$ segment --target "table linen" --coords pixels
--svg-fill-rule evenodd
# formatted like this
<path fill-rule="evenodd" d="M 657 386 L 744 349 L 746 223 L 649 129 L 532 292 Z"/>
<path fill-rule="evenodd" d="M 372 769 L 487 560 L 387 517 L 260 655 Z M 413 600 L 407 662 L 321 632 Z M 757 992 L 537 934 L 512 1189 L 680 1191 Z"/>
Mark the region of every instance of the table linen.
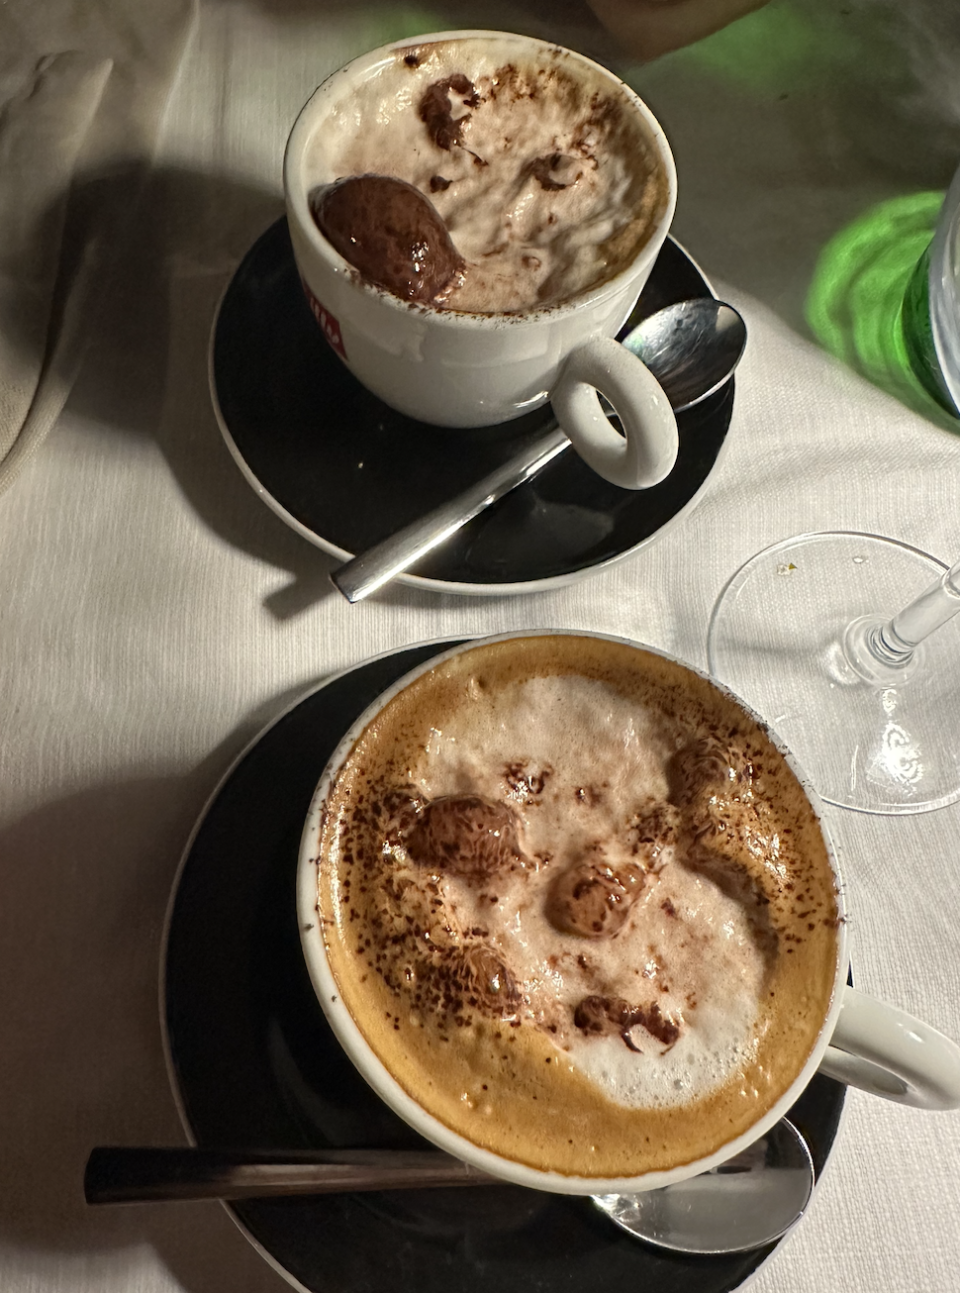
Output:
<path fill-rule="evenodd" d="M 945 188 L 960 156 L 960 26 L 950 5 L 853 1 L 827 15 L 817 0 L 780 0 L 714 37 L 643 67 L 631 63 L 583 5 L 534 2 L 409 6 L 202 0 L 158 117 L 156 148 L 141 139 L 134 152 L 151 163 L 143 194 L 111 251 L 111 295 L 96 315 L 80 309 L 86 353 L 67 405 L 0 501 L 0 1080 L 5 1132 L 0 1168 L 0 1287 L 11 1292 L 276 1293 L 286 1286 L 216 1204 L 87 1211 L 81 1197 L 82 1164 L 94 1143 L 180 1143 L 184 1137 L 164 1065 L 156 1002 L 165 904 L 191 827 L 230 763 L 265 723 L 318 681 L 373 655 L 418 641 L 547 625 L 633 636 L 705 667 L 708 613 L 728 577 L 754 552 L 793 533 L 838 528 L 888 534 L 951 562 L 960 554 L 960 438 L 957 427 L 896 379 L 828 353 L 810 318 L 810 292 L 834 239 L 884 203 Z M 332 560 L 290 531 L 250 491 L 221 441 L 207 391 L 206 351 L 217 300 L 246 249 L 282 210 L 280 167 L 284 140 L 299 107 L 321 78 L 352 56 L 396 36 L 482 24 L 550 36 L 612 62 L 652 105 L 677 154 L 680 199 L 674 232 L 750 328 L 728 444 L 699 508 L 652 545 L 600 574 L 539 595 L 477 600 L 397 586 L 349 607 L 327 583 Z M 939 1293 L 960 1287 L 960 1113 L 926 1114 L 851 1092 L 835 1150 L 806 1219 L 753 1282 L 758 1293 Z M 857 984 L 960 1038 L 960 946 L 956 896 L 960 804 L 899 820 L 827 810 L 847 880 Z M 93 71 L 112 55 L 104 39 L 87 49 Z M 120 0 L 103 0 L 98 18 L 120 22 Z M 133 80 L 150 61 L 146 50 L 133 61 Z"/>

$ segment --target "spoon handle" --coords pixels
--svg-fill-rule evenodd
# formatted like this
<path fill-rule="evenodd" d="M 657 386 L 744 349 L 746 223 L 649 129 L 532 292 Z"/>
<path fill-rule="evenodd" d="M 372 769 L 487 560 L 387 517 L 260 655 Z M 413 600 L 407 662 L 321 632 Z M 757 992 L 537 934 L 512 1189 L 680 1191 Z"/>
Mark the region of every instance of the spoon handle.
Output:
<path fill-rule="evenodd" d="M 285 1154 L 187 1148 L 96 1147 L 89 1156 L 84 1177 L 84 1193 L 87 1204 L 105 1204 L 240 1198 L 494 1184 L 503 1182 L 439 1151 L 337 1150 Z"/>
<path fill-rule="evenodd" d="M 531 443 L 526 450 L 516 455 L 458 496 L 334 570 L 330 577 L 335 586 L 349 602 L 354 603 L 363 599 L 403 572 L 495 501 L 534 475 L 569 446 L 570 442 L 554 421 L 550 430 Z"/>

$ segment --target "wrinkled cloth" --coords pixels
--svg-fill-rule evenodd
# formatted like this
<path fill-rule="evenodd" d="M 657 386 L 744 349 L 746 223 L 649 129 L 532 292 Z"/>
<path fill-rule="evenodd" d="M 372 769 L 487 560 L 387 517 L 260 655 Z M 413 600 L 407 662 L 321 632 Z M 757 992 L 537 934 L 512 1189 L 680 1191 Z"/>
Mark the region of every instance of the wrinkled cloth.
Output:
<path fill-rule="evenodd" d="M 155 149 L 162 114 L 193 22 L 194 0 L 127 1 L 104 7 L 66 0 L 37 4 L 16 0 L 0 8 L 0 493 L 7 489 L 37 449 L 58 417 L 76 377 L 118 250 L 129 227 L 138 193 Z"/>

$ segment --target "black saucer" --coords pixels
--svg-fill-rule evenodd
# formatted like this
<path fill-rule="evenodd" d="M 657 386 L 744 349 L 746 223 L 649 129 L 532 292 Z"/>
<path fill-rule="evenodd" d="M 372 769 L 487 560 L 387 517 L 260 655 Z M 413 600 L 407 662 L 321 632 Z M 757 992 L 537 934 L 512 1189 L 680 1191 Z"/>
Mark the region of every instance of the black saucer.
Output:
<path fill-rule="evenodd" d="M 213 401 L 227 445 L 256 493 L 304 538 L 341 559 L 360 553 L 480 479 L 544 429 L 551 417 L 549 406 L 502 426 L 459 432 L 418 423 L 391 410 L 359 384 L 326 343 L 303 297 L 285 220 L 281 218 L 261 236 L 240 265 L 221 302 L 211 341 L 210 380 Z M 618 559 L 647 542 L 695 501 L 716 461 L 731 421 L 734 393 L 732 381 L 713 396 L 679 416 L 680 453 L 670 478 L 648 491 L 626 491 L 604 482 L 570 451 L 480 516 L 419 563 L 405 581 L 453 592 L 485 594 L 524 592 L 566 583 Z M 697 267 L 677 243 L 668 239 L 625 330 L 665 304 L 713 293 Z"/>
<path fill-rule="evenodd" d="M 316 1000 L 302 959 L 295 910 L 295 879 L 301 830 L 314 789 L 327 759 L 356 715 L 402 673 L 453 643 L 446 642 L 408 648 L 360 665 L 307 696 L 275 721 L 231 769 L 205 813 L 187 849 L 170 910 L 163 975 L 164 1017 L 171 1075 L 188 1131 L 199 1146 L 288 1149 L 323 1146 L 422 1147 L 423 1142 L 375 1096 L 333 1039 Z M 246 1231 L 289 1278 L 311 1293 L 527 1293 L 595 1293 L 639 1288 L 651 1293 L 730 1293 L 764 1261 L 777 1245 L 737 1255 L 693 1258 L 658 1251 L 623 1233 L 586 1199 L 504 1188 L 436 1190 L 252 1201 L 231 1205 Z M 845 1094 L 842 1085 L 817 1076 L 789 1115 L 808 1141 L 819 1174 L 833 1143 Z"/>

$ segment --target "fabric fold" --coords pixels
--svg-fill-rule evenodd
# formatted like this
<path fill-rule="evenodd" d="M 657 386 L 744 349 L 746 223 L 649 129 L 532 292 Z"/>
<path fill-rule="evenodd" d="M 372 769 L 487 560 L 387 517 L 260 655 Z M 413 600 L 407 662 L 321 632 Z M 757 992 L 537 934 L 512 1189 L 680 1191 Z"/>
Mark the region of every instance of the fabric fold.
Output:
<path fill-rule="evenodd" d="M 72 51 L 44 57 L 23 87 L 0 110 L 0 277 L 0 490 L 16 460 L 23 460 L 40 427 L 37 419 L 30 417 L 46 352 L 69 191 L 76 160 L 100 102 L 113 62 Z"/>
<path fill-rule="evenodd" d="M 68 398 L 96 322 L 154 155 L 164 111 L 195 17 L 195 0 L 159 0 L 147 6 L 136 0 L 116 0 L 108 6 L 90 6 L 79 0 L 54 0 L 41 6 L 26 0 L 12 0 L 0 10 L 0 495 L 8 488 L 45 439 Z"/>

